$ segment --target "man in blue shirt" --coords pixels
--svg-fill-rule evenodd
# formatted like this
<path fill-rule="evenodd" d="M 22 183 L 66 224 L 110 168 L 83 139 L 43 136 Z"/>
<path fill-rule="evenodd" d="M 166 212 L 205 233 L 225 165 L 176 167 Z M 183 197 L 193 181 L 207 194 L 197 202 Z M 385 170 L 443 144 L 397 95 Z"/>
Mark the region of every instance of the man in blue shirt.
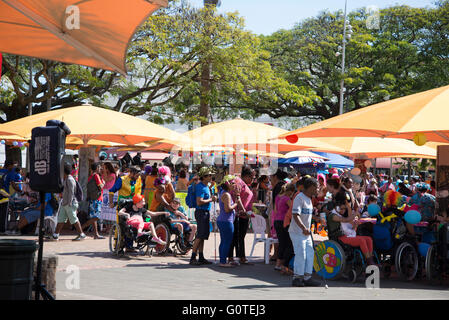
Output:
<path fill-rule="evenodd" d="M 2 169 L 0 169 L 0 176 L 3 180 L 3 189 L 8 192 L 9 189 L 6 184 L 6 178 L 9 173 L 13 170 L 14 166 L 12 161 L 8 160 L 6 160 Z"/>
<path fill-rule="evenodd" d="M 6 188 L 5 190 L 10 194 L 13 194 L 17 192 L 20 193 L 22 192 L 22 177 L 20 173 L 20 168 L 16 167 L 13 167 L 6 176 L 4 180 L 4 184 Z"/>
<path fill-rule="evenodd" d="M 208 240 L 210 232 L 210 216 L 211 202 L 217 201 L 217 197 L 212 195 L 208 185 L 211 182 L 214 172 L 212 167 L 202 167 L 198 174 L 200 181 L 195 188 L 196 203 L 197 205 L 195 212 L 195 217 L 197 224 L 197 233 L 192 250 L 192 255 L 190 261 L 191 266 L 192 265 L 212 264 L 205 259 L 203 254 L 204 240 Z M 196 260 L 197 251 L 199 256 L 199 260 Z"/>

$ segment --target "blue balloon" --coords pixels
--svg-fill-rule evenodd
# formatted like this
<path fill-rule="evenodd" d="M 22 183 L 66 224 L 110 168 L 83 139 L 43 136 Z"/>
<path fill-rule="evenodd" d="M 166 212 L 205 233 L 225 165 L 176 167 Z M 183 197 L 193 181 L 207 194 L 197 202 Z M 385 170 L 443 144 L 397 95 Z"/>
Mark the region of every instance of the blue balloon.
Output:
<path fill-rule="evenodd" d="M 422 242 L 418 244 L 418 250 L 419 254 L 423 257 L 426 257 L 428 250 L 431 246 L 430 244 Z"/>
<path fill-rule="evenodd" d="M 368 213 L 371 217 L 373 217 L 379 214 L 381 210 L 379 206 L 376 204 L 372 204 L 368 205 L 367 209 Z"/>
<path fill-rule="evenodd" d="M 5 144 L 5 140 L 1 140 L 0 142 L 1 144 Z"/>
<path fill-rule="evenodd" d="M 404 216 L 405 221 L 410 224 L 416 224 L 420 222 L 421 220 L 421 215 L 418 211 L 414 210 L 409 210 Z"/>

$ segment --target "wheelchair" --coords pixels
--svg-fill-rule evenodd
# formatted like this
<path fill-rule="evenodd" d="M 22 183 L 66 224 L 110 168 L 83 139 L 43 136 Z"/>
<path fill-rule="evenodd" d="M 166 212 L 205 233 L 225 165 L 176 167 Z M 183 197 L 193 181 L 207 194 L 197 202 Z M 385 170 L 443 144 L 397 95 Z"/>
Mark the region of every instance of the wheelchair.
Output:
<path fill-rule="evenodd" d="M 186 231 L 185 229 L 182 236 L 180 232 L 176 227 L 172 227 L 170 218 L 162 215 L 156 217 L 152 220 L 155 225 L 156 235 L 162 240 L 166 242 L 166 245 L 157 244 L 155 251 L 160 255 L 164 255 L 169 253 L 173 253 L 175 255 L 186 255 L 190 251 L 191 247 L 189 243 L 188 239 L 192 230 Z M 172 240 L 173 234 L 174 236 Z"/>
<path fill-rule="evenodd" d="M 373 234 L 374 250 L 379 259 L 382 274 L 384 278 L 390 278 L 393 265 L 397 273 L 401 280 L 411 281 L 416 277 L 420 268 L 420 258 L 418 252 L 418 246 L 416 238 L 410 236 L 407 232 L 405 221 L 403 217 L 404 213 L 399 210 L 394 210 L 381 214 L 377 217 L 377 221 L 373 228 Z"/>
<path fill-rule="evenodd" d="M 427 280 L 433 284 L 442 284 L 444 278 L 447 278 L 449 275 L 449 228 L 447 223 L 442 224 L 432 224 L 435 229 L 437 239 L 436 242 L 431 245 L 427 252 L 425 262 L 426 276 Z"/>
<path fill-rule="evenodd" d="M 315 246 L 314 269 L 317 274 L 325 279 L 332 280 L 337 280 L 342 278 L 354 283 L 363 275 L 365 270 L 366 270 L 367 264 L 364 256 L 360 249 L 343 243 L 337 239 L 333 239 L 329 240 L 326 240 Z M 375 253 L 373 258 L 377 260 Z"/>
<path fill-rule="evenodd" d="M 152 256 L 153 252 L 158 244 L 152 240 L 152 235 L 143 235 L 139 237 L 137 235 L 137 229 L 127 224 L 127 219 L 123 216 L 119 216 L 119 222 L 114 223 L 110 230 L 109 235 L 109 248 L 111 252 L 115 255 L 122 255 L 125 253 L 125 249 L 131 249 L 138 250 L 141 255 L 147 255 Z"/>

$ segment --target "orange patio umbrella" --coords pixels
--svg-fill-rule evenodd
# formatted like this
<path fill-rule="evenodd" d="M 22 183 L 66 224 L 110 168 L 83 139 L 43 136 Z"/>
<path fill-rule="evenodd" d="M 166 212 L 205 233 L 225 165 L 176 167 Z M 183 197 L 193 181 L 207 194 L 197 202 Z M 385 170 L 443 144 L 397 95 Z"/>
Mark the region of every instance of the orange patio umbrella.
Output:
<path fill-rule="evenodd" d="M 434 89 L 380 103 L 334 117 L 296 130 L 281 134 L 278 138 L 285 138 L 291 142 L 296 142 L 297 138 L 316 137 L 373 137 L 417 139 L 423 142 L 427 141 L 449 143 L 449 123 L 447 119 L 449 115 L 449 85 Z"/>
<path fill-rule="evenodd" d="M 167 0 L 98 0 L 82 1 L 60 0 L 0 0 L 0 52 L 46 59 L 116 71 L 126 76 L 125 60 L 128 44 L 137 29 L 155 10 L 167 5 Z"/>
<path fill-rule="evenodd" d="M 300 138 L 296 143 L 288 145 L 281 145 L 286 149 L 303 149 L 307 150 L 334 153 L 357 159 L 366 159 L 384 157 L 404 157 L 425 158 L 434 159 L 436 156 L 436 143 L 429 143 L 422 146 L 418 146 L 414 143 L 405 139 L 389 138 L 363 137 L 323 137 L 319 138 Z"/>
<path fill-rule="evenodd" d="M 188 143 L 188 139 L 184 136 L 171 130 L 143 119 L 122 113 L 103 108 L 96 107 L 89 105 L 84 105 L 75 107 L 59 109 L 37 114 L 1 124 L 0 127 L 0 135 L 16 135 L 26 137 L 30 137 L 32 128 L 40 126 L 45 126 L 48 120 L 60 120 L 65 122 L 72 132 L 68 137 L 75 137 L 81 139 L 83 144 L 87 145 L 90 140 L 98 140 L 118 143 L 126 146 L 131 146 L 140 143 L 150 141 L 156 141 L 167 137 L 176 141 Z"/>

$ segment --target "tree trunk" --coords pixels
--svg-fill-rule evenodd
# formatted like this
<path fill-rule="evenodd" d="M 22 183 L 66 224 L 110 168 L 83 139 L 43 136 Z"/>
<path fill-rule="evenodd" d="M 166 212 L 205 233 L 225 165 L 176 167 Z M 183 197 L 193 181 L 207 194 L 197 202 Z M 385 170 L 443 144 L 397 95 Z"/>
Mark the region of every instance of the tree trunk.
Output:
<path fill-rule="evenodd" d="M 19 167 L 22 167 L 22 162 L 21 149 L 17 147 L 14 147 L 10 145 L 5 145 L 5 154 L 6 160 L 10 160 L 14 162 L 12 163 L 17 163 Z"/>

